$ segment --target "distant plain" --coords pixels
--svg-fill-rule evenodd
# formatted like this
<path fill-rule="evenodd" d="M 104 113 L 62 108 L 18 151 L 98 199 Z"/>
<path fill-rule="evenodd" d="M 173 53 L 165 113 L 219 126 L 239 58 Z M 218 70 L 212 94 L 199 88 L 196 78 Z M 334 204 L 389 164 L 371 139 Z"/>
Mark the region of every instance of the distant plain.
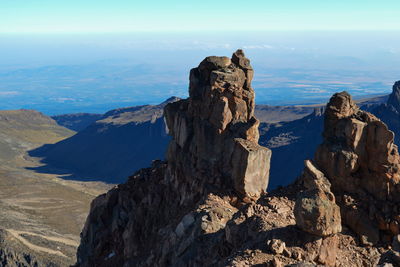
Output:
<path fill-rule="evenodd" d="M 172 96 L 187 97 L 189 70 L 194 67 L 205 57 L 211 55 L 231 56 L 232 51 L 242 47 L 250 59 L 255 70 L 254 85 L 257 104 L 286 105 L 324 103 L 334 92 L 347 90 L 355 97 L 389 94 L 394 80 L 399 79 L 400 67 L 399 33 L 393 31 L 381 32 L 361 31 L 357 32 L 343 31 L 319 32 L 307 31 L 280 32 L 217 33 L 143 33 L 121 34 L 82 34 L 46 35 L 0 34 L 0 48 L 2 59 L 0 66 L 0 109 L 13 109 L 26 108 L 38 110 L 48 115 L 81 112 L 102 113 L 115 108 L 145 104 L 157 104 Z"/>

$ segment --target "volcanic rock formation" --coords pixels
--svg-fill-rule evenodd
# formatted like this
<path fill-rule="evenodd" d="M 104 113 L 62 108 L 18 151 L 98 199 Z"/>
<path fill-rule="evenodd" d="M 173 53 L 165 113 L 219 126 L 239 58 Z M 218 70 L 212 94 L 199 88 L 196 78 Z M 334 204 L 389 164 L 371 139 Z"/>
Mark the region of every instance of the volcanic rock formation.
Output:
<path fill-rule="evenodd" d="M 258 128 L 259 122 L 254 116 L 254 92 L 251 86 L 253 70 L 248 60 L 240 49 L 231 58 L 224 57 L 209 57 L 202 61 L 198 67 L 191 70 L 190 77 L 189 98 L 168 104 L 164 109 L 167 126 L 173 138 L 169 145 L 166 163 L 155 161 L 152 168 L 140 170 L 126 182 L 94 200 L 85 226 L 82 233 L 82 240 L 78 252 L 78 266 L 160 265 L 194 265 L 195 263 L 210 264 L 216 259 L 209 256 L 220 252 L 212 246 L 225 235 L 221 231 L 237 210 L 232 204 L 251 201 L 260 197 L 267 189 L 271 151 L 257 144 L 259 137 Z"/>
<path fill-rule="evenodd" d="M 248 59 L 244 55 L 239 49 L 230 59 L 226 57 L 208 57 L 200 63 L 199 67 L 190 71 L 190 98 L 167 105 L 165 109 L 165 116 L 167 124 L 173 139 L 170 143 L 167 154 L 168 168 L 168 174 L 181 189 L 180 192 L 185 192 L 180 201 L 182 202 L 196 194 L 202 195 L 204 190 L 208 187 L 229 190 L 234 189 L 243 197 L 257 198 L 267 189 L 269 174 L 269 164 L 271 156 L 271 150 L 258 145 L 259 135 L 258 128 L 259 122 L 254 116 L 254 92 L 250 85 L 253 77 L 253 70 Z M 192 188 L 195 183 L 197 188 Z"/>
<path fill-rule="evenodd" d="M 324 141 L 318 148 L 315 155 L 315 164 L 321 173 L 327 177 L 332 186 L 332 191 L 336 196 L 336 200 L 341 209 L 341 215 L 345 224 L 360 235 L 361 239 L 365 244 L 383 242 L 400 233 L 399 224 L 400 210 L 397 204 L 400 200 L 400 177 L 399 172 L 400 162 L 397 146 L 393 143 L 394 135 L 383 122 L 370 113 L 360 110 L 347 92 L 342 92 L 333 95 L 326 108 L 324 130 Z"/>
<path fill-rule="evenodd" d="M 264 195 L 268 180 L 270 151 L 258 145 L 258 122 L 254 117 L 254 93 L 251 87 L 252 69 L 241 51 L 237 51 L 231 59 L 224 57 L 208 57 L 190 73 L 190 95 L 188 99 L 168 104 L 165 108 L 166 123 L 173 138 L 169 145 L 166 162 L 154 161 L 152 167 L 140 170 L 127 181 L 95 199 L 83 230 L 77 256 L 77 266 L 248 266 L 257 265 L 280 266 L 372 266 L 400 260 L 400 235 L 393 238 L 393 251 L 389 246 L 393 236 L 399 233 L 398 174 L 399 158 L 392 134 L 382 122 L 372 115 L 359 109 L 345 92 L 333 96 L 326 109 L 325 118 L 324 140 L 317 150 L 314 161 L 307 161 L 301 178 L 295 183 Z"/>

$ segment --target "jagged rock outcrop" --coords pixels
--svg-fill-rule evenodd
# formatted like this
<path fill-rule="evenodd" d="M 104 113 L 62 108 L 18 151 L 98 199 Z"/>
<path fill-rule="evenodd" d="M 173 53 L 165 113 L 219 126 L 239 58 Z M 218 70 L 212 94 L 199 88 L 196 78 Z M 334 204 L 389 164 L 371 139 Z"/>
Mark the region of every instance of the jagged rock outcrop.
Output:
<path fill-rule="evenodd" d="M 230 59 L 226 57 L 208 57 L 200 63 L 198 67 L 191 70 L 190 75 L 189 98 L 167 105 L 165 109 L 165 116 L 168 128 L 173 138 L 169 145 L 167 156 L 169 175 L 175 179 L 178 187 L 186 187 L 187 196 L 183 196 L 182 202 L 203 190 L 210 186 L 215 188 L 229 190 L 234 189 L 244 197 L 257 198 L 266 190 L 268 183 L 271 153 L 269 149 L 258 145 L 259 134 L 258 130 L 259 122 L 254 116 L 254 92 L 250 85 L 253 77 L 253 70 L 248 59 L 244 55 L 239 49 Z M 191 188 L 194 183 L 197 188 Z"/>
<path fill-rule="evenodd" d="M 379 200 L 394 200 L 398 199 L 396 186 L 399 182 L 400 177 L 398 172 L 399 158 L 397 147 L 393 142 L 394 138 L 394 134 L 389 130 L 385 124 L 373 115 L 367 112 L 361 111 L 352 100 L 349 94 L 342 92 L 333 96 L 328 104 L 325 116 L 324 143 L 318 148 L 315 157 L 316 163 L 328 177 L 336 191 L 345 189 L 348 192 L 357 192 L 360 187 Z"/>
<path fill-rule="evenodd" d="M 390 237 L 399 233 L 399 208 L 397 204 L 400 199 L 400 181 L 399 170 L 400 164 L 397 146 L 393 143 L 394 135 L 383 122 L 370 113 L 360 110 L 347 92 L 342 92 L 333 95 L 328 104 L 325 113 L 324 131 L 323 135 L 324 140 L 317 150 L 315 156 L 314 164 L 328 179 L 332 186 L 332 191 L 336 196 L 336 201 L 340 207 L 343 222 L 360 236 L 363 243 L 368 244 L 382 242 L 392 239 Z"/>
<path fill-rule="evenodd" d="M 326 236 L 338 233 L 342 230 L 340 210 L 335 201 L 335 197 L 330 189 L 331 184 L 321 171 L 320 171 L 313 165 L 311 161 L 307 160 L 305 162 L 305 169 L 301 178 L 306 190 L 299 195 L 294 208 L 294 212 L 297 226 L 305 231 L 318 236 Z"/>
<path fill-rule="evenodd" d="M 258 121 L 253 117 L 254 94 L 250 86 L 252 70 L 242 52 L 238 51 L 230 58 L 208 57 L 196 68 L 191 71 L 190 98 L 169 104 L 165 109 L 166 122 L 173 139 L 168 149 L 166 162 L 154 161 L 150 168 L 140 170 L 125 183 L 120 185 L 93 201 L 91 210 L 81 236 L 81 242 L 77 255 L 77 266 L 251 266 L 256 265 L 279 266 L 375 266 L 389 262 L 393 263 L 397 254 L 387 246 L 391 241 L 390 230 L 377 230 L 380 224 L 394 229 L 391 219 L 397 208 L 394 199 L 395 188 L 384 193 L 371 187 L 371 183 L 382 183 L 382 173 L 394 174 L 384 181 L 395 178 L 394 168 L 396 164 L 396 148 L 390 140 L 390 132 L 374 116 L 359 110 L 347 93 L 336 94 L 328 105 L 323 144 L 318 148 L 315 161 L 306 161 L 306 168 L 298 182 L 263 195 L 267 181 L 269 151 L 257 145 L 258 135 Z M 348 175 L 345 180 L 337 173 L 344 173 Z M 347 187 L 353 180 L 358 186 Z M 380 221 L 379 214 L 389 215 Z M 385 235 L 389 236 L 389 243 L 384 243 Z M 365 173 L 367 181 L 360 182 Z M 380 242 L 386 246 L 372 245 Z M 352 164 L 351 159 L 356 159 L 356 165 Z M 372 162 L 375 155 L 378 161 Z M 388 218 L 391 223 L 385 225 Z M 394 247 L 400 247 L 393 241 Z M 375 182 L 368 181 L 377 178 Z"/>
<path fill-rule="evenodd" d="M 227 253 L 223 248 L 225 238 L 224 229 L 227 222 L 231 220 L 241 203 L 258 199 L 267 189 L 269 173 L 270 150 L 257 144 L 259 137 L 258 128 L 259 122 L 254 116 L 254 92 L 251 86 L 253 71 L 249 62 L 240 49 L 231 58 L 224 57 L 209 57 L 202 61 L 198 67 L 191 70 L 190 77 L 189 98 L 168 104 L 164 111 L 167 126 L 172 137 L 166 156 L 166 162 L 155 161 L 151 168 L 141 170 L 133 176 L 124 184 L 120 185 L 93 201 L 89 215 L 82 233 L 82 239 L 77 255 L 77 266 L 191 266 L 216 264 L 221 256 Z"/>

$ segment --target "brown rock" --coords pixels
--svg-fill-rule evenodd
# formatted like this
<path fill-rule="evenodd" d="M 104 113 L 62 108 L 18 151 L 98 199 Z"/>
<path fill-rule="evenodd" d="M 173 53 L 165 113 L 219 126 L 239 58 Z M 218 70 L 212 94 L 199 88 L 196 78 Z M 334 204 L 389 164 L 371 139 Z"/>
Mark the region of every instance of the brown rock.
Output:
<path fill-rule="evenodd" d="M 336 262 L 336 257 L 338 253 L 339 247 L 338 248 L 339 243 L 339 239 L 336 234 L 335 235 L 324 238 L 321 245 L 320 250 L 318 257 L 318 262 L 327 266 L 335 266 Z"/>
<path fill-rule="evenodd" d="M 378 229 L 395 235 L 399 233 L 399 228 L 396 220 L 397 212 L 392 207 L 394 203 L 400 201 L 400 178 L 399 174 L 400 162 L 397 146 L 393 143 L 394 135 L 383 122 L 370 113 L 360 110 L 347 92 L 341 92 L 333 95 L 328 104 L 325 112 L 324 141 L 318 148 L 315 155 L 315 164 L 320 172 L 322 172 L 332 185 L 331 190 L 337 195 L 350 195 L 355 200 L 351 204 L 345 201 L 340 203 L 345 223 L 364 240 L 368 243 L 375 243 L 379 241 Z M 385 211 L 382 215 L 377 215 L 377 211 Z"/>
<path fill-rule="evenodd" d="M 353 193 L 359 191 L 360 186 L 379 200 L 383 200 L 394 197 L 392 194 L 396 193 L 395 185 L 399 183 L 399 176 L 397 172 L 399 164 L 399 156 L 397 150 L 397 146 L 393 144 L 393 132 L 389 131 L 386 125 L 370 113 L 359 110 L 355 103 L 352 100 L 349 94 L 343 92 L 334 95 L 328 104 L 325 119 L 324 142 L 318 149 L 315 156 L 315 161 L 321 171 L 325 174 L 332 184 L 334 188 Z"/>
<path fill-rule="evenodd" d="M 364 245 L 369 245 L 376 244 L 379 240 L 379 230 L 375 223 L 371 220 L 370 220 L 368 215 L 363 210 L 355 208 L 350 208 L 344 207 L 343 210 L 344 215 L 343 219 L 346 223 L 353 231 L 359 235 Z"/>
<path fill-rule="evenodd" d="M 242 198 L 248 198 L 257 199 L 267 188 L 269 177 L 269 168 L 271 153 L 269 149 L 258 145 L 259 134 L 258 130 L 259 122 L 254 116 L 254 91 L 251 87 L 252 69 L 250 62 L 244 55 L 243 51 L 239 50 L 233 54 L 232 59 L 224 57 L 208 57 L 202 61 L 198 67 L 191 70 L 190 79 L 189 98 L 165 106 L 165 117 L 169 131 L 173 138 L 167 151 L 168 170 L 176 180 L 175 184 L 182 186 L 191 184 L 196 184 L 203 189 L 206 185 L 225 190 L 235 189 Z M 196 195 L 199 191 L 196 187 L 191 190 L 185 189 L 186 198 L 191 198 L 191 192 Z M 193 183 L 193 179 L 198 180 Z"/>
<path fill-rule="evenodd" d="M 275 267 L 282 267 L 283 265 L 281 261 L 278 259 L 280 258 L 274 257 L 272 261 L 272 266 Z"/>
<path fill-rule="evenodd" d="M 277 254 L 283 254 L 283 253 L 286 248 L 286 243 L 281 240 L 277 239 L 273 239 L 269 241 L 269 248 L 272 253 Z"/>
<path fill-rule="evenodd" d="M 260 146 L 253 142 L 239 138 L 235 139 L 235 148 L 233 152 L 232 159 L 233 172 L 232 175 L 234 182 L 235 189 L 243 195 L 257 199 L 263 192 L 265 192 L 268 185 L 270 164 L 269 164 L 271 157 L 271 150 Z"/>
<path fill-rule="evenodd" d="M 315 168 L 315 166 L 309 161 L 305 161 L 306 166 L 301 179 L 307 190 L 299 194 L 295 203 L 294 212 L 297 226 L 304 231 L 319 236 L 326 236 L 337 233 L 341 231 L 341 216 L 339 207 L 336 205 L 334 196 L 330 190 L 330 184 L 323 174 Z"/>

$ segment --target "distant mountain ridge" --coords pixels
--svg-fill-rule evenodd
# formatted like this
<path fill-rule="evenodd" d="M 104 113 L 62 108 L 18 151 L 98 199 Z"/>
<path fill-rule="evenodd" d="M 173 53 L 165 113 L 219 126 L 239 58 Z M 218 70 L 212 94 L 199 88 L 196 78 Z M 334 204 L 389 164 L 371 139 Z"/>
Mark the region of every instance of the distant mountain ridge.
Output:
<path fill-rule="evenodd" d="M 72 113 L 74 114 L 69 114 L 57 115 L 50 117 L 53 119 L 60 125 L 74 131 L 81 131 L 94 122 L 102 118 L 103 114 L 87 113 Z"/>
<path fill-rule="evenodd" d="M 78 176 L 88 180 L 98 180 L 113 183 L 124 181 L 129 175 L 138 169 L 150 165 L 153 159 L 163 159 L 166 146 L 170 139 L 167 133 L 162 111 L 164 106 L 179 99 L 173 97 L 158 105 L 148 105 L 115 109 L 106 113 L 98 120 L 94 122 L 73 136 L 53 145 L 46 145 L 30 152 L 31 156 L 43 158 L 42 162 L 48 165 L 36 169 L 40 172 L 51 172 L 55 168 L 64 170 L 71 174 L 71 179 Z"/>
<path fill-rule="evenodd" d="M 166 104 L 180 99 L 176 97 L 172 97 L 158 105 L 145 105 L 114 109 L 103 114 L 83 114 L 85 113 L 60 115 L 56 117 L 57 121 L 63 125 L 72 129 L 83 128 L 78 134 L 57 144 L 43 147 L 31 152 L 32 156 L 42 157 L 47 166 L 37 170 L 45 172 L 51 171 L 55 168 L 64 169 L 65 173 L 70 173 L 74 176 L 85 177 L 89 180 L 100 180 L 112 183 L 121 182 L 133 172 L 141 168 L 148 167 L 154 159 L 164 159 L 167 145 L 169 139 L 163 117 L 163 108 Z M 323 118 L 314 111 L 321 109 L 323 105 L 280 106 L 256 105 L 255 114 L 261 120 L 260 131 L 260 143 L 273 150 L 271 169 L 271 188 L 281 185 L 285 185 L 294 180 L 303 167 L 303 160 L 312 157 L 312 153 L 321 140 L 320 132 L 322 131 Z M 388 95 L 378 97 L 364 98 L 357 101 L 362 107 L 369 110 L 386 101 Z M 292 168 L 283 168 L 287 162 L 293 163 Z"/>

